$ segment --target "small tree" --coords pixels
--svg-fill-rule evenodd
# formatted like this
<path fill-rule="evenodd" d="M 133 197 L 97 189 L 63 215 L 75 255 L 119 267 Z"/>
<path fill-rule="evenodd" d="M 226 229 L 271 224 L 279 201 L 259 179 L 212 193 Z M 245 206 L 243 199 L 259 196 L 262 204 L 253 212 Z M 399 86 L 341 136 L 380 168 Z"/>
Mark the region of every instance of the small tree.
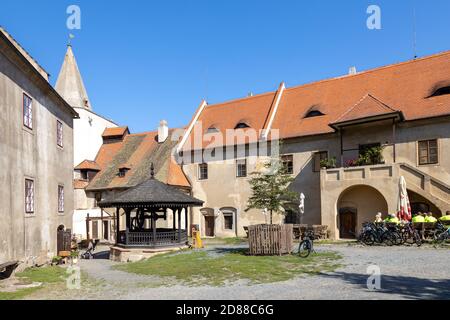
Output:
<path fill-rule="evenodd" d="M 270 224 L 273 224 L 273 212 L 279 212 L 284 205 L 297 201 L 297 193 L 288 189 L 294 177 L 286 173 L 286 168 L 281 163 L 280 159 L 273 159 L 265 163 L 264 164 L 264 170 L 251 173 L 251 178 L 249 182 L 252 190 L 252 195 L 248 201 L 247 207 L 245 211 L 252 209 L 267 209 L 270 213 Z"/>

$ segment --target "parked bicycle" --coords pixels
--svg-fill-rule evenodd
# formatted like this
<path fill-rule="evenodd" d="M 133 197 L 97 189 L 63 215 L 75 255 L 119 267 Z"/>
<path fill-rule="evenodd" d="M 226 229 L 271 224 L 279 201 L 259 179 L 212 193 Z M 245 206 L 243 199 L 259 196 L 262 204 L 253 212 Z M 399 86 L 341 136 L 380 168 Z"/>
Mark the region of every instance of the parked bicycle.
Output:
<path fill-rule="evenodd" d="M 397 236 L 383 224 L 381 223 L 365 223 L 361 232 L 358 238 L 359 241 L 366 245 L 372 246 L 376 243 L 391 246 L 397 243 Z"/>
<path fill-rule="evenodd" d="M 403 241 L 403 243 L 411 244 L 416 244 L 417 246 L 421 246 L 422 244 L 422 240 L 419 231 L 415 229 L 414 228 L 412 223 L 408 223 L 404 225 L 403 225 L 400 230 Z"/>
<path fill-rule="evenodd" d="M 450 240 L 450 227 L 444 225 L 440 222 L 437 222 L 436 227 L 436 229 L 433 235 L 433 239 L 435 243 L 443 243 L 448 240 Z"/>
<path fill-rule="evenodd" d="M 300 257 L 305 258 L 306 258 L 312 253 L 310 252 L 314 252 L 313 246 L 314 236 L 314 232 L 311 230 L 307 230 L 309 231 L 306 231 L 304 239 L 300 242 L 299 247 L 298 253 Z"/>

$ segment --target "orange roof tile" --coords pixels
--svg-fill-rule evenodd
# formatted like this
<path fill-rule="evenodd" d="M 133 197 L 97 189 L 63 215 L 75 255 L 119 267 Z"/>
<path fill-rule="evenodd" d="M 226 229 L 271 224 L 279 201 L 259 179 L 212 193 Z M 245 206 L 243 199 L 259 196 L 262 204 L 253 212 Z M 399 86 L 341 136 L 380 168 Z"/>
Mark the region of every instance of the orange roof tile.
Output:
<path fill-rule="evenodd" d="M 150 177 L 150 167 L 153 162 L 155 169 L 155 178 L 165 183 L 178 186 L 187 187 L 191 187 L 179 166 L 173 161 L 171 156 L 173 148 L 177 145 L 178 140 L 174 141 L 171 136 L 176 130 L 170 130 L 168 139 L 163 143 L 157 143 L 157 132 L 150 132 L 134 134 L 129 134 L 121 141 L 114 143 L 104 143 L 100 149 L 96 160 L 102 168 L 102 169 L 92 180 L 87 189 L 92 190 L 123 188 L 128 188 L 136 185 L 144 181 Z M 123 178 L 118 176 L 119 169 L 123 167 L 130 168 Z"/>
<path fill-rule="evenodd" d="M 127 126 L 123 126 L 125 127 L 116 127 L 106 128 L 103 133 L 102 136 L 103 137 L 113 137 L 122 136 L 126 134 L 129 134 L 129 130 Z"/>
<path fill-rule="evenodd" d="M 355 120 L 362 119 L 384 115 L 388 115 L 392 114 L 399 113 L 399 111 L 392 108 L 371 95 L 367 94 L 356 104 L 339 117 L 333 124 L 348 122 Z"/>
<path fill-rule="evenodd" d="M 73 169 L 78 170 L 87 170 L 100 171 L 101 169 L 99 165 L 94 161 L 84 160 L 78 165 Z"/>
<path fill-rule="evenodd" d="M 441 85 L 450 85 L 450 51 L 426 57 L 382 67 L 351 75 L 329 79 L 285 89 L 281 97 L 271 129 L 278 129 L 280 138 L 290 138 L 335 132 L 330 124 L 347 119 L 375 115 L 379 112 L 401 112 L 406 121 L 439 116 L 450 115 L 450 95 L 431 97 L 432 93 Z M 273 102 L 277 95 L 277 91 L 209 106 L 202 111 L 198 120 L 202 125 L 202 132 L 190 132 L 189 139 L 183 146 L 183 151 L 223 145 L 222 139 L 227 129 L 233 129 L 241 119 L 247 120 L 252 128 L 258 130 L 256 135 L 259 139 L 259 130 L 264 129 L 273 107 Z M 305 118 L 306 114 L 313 109 L 322 112 L 323 116 Z M 207 128 L 214 126 L 221 134 L 207 133 Z M 247 137 L 244 142 L 253 142 L 254 137 Z M 193 140 L 200 140 L 201 143 L 195 144 Z"/>
<path fill-rule="evenodd" d="M 74 189 L 84 189 L 88 186 L 89 182 L 86 180 L 78 179 L 74 179 L 73 184 Z"/>
<path fill-rule="evenodd" d="M 411 120 L 446 115 L 450 115 L 450 96 L 444 96 L 429 98 L 437 83 L 450 80 L 450 51 L 423 58 L 371 70 L 352 75 L 317 82 L 287 89 L 282 99 L 273 127 L 280 130 L 280 137 L 285 138 L 326 133 L 334 131 L 328 124 L 335 122 L 363 97 L 369 94 L 381 100 L 385 105 L 390 106 L 402 112 L 406 120 Z M 317 106 L 325 116 L 303 119 L 307 112 L 313 106 Z"/>

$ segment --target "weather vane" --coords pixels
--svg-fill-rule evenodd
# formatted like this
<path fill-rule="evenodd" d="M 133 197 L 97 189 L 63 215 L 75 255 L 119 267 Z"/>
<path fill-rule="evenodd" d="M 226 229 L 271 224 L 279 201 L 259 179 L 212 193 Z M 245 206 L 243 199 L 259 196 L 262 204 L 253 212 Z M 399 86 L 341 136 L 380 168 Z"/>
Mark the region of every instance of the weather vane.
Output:
<path fill-rule="evenodd" d="M 76 38 L 75 37 L 71 32 L 69 35 L 68 45 L 71 46 L 72 39 Z"/>

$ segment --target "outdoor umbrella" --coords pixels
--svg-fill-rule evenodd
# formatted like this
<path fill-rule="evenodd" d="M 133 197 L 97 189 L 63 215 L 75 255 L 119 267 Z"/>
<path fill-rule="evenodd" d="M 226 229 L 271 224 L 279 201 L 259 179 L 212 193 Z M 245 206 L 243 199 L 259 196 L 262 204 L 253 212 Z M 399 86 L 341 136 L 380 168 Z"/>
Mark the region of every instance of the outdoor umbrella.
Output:
<path fill-rule="evenodd" d="M 400 177 L 399 188 L 399 198 L 397 212 L 399 219 L 404 220 L 410 221 L 411 219 L 411 208 L 407 191 L 406 186 L 406 182 L 403 176 Z"/>

